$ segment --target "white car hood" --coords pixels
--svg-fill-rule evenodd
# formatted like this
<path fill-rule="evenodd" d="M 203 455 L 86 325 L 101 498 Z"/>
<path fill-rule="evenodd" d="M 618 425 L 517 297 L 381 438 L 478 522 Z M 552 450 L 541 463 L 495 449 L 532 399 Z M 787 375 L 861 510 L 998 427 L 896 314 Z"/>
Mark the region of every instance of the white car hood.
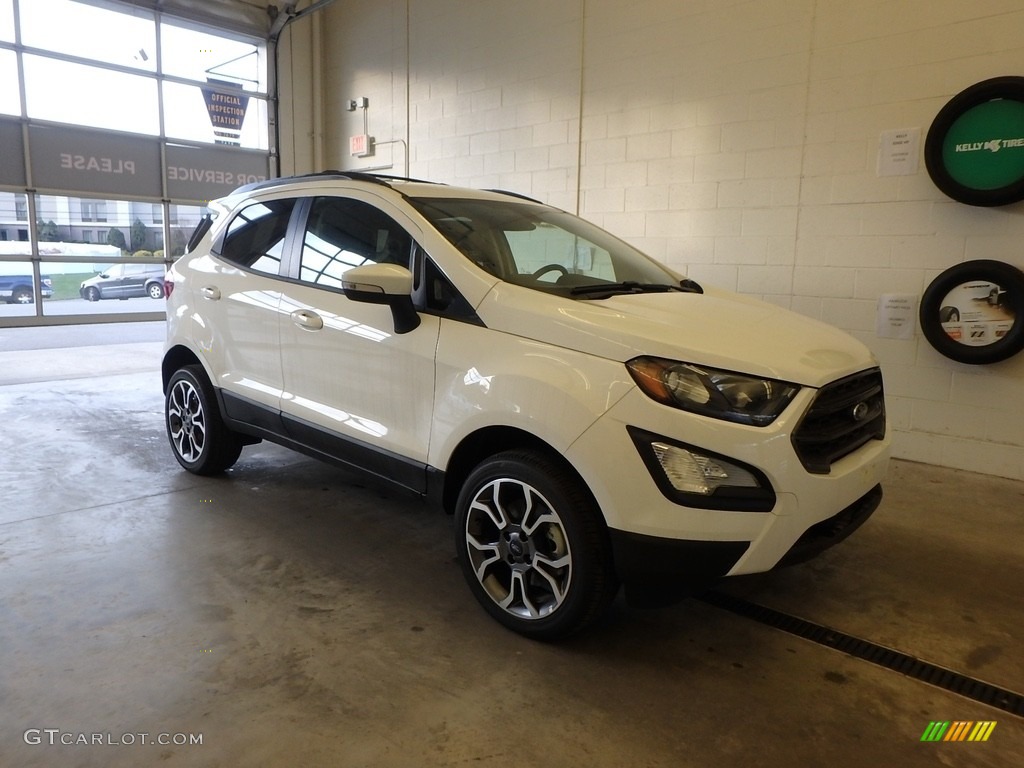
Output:
<path fill-rule="evenodd" d="M 617 295 L 604 299 L 574 300 L 505 283 L 498 282 L 477 308 L 478 314 L 488 328 L 522 337 L 623 362 L 640 355 L 655 356 L 817 387 L 878 364 L 866 346 L 838 329 L 774 305 L 708 287 L 703 294 L 675 292 Z"/>

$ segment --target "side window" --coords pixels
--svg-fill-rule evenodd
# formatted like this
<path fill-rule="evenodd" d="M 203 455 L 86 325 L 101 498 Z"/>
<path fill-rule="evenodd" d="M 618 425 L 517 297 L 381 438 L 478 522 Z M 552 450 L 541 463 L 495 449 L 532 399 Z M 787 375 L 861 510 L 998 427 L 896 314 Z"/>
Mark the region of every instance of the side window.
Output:
<path fill-rule="evenodd" d="M 283 199 L 256 203 L 243 208 L 229 224 L 220 254 L 223 258 L 239 266 L 272 275 L 278 275 L 288 225 L 295 199 Z"/>
<path fill-rule="evenodd" d="M 343 274 L 352 267 L 373 263 L 391 263 L 409 267 L 412 241 L 407 232 L 388 216 L 373 206 L 356 200 L 334 197 L 321 197 L 314 200 L 310 211 L 303 243 L 299 275 L 300 280 L 328 287 L 341 288 Z"/>

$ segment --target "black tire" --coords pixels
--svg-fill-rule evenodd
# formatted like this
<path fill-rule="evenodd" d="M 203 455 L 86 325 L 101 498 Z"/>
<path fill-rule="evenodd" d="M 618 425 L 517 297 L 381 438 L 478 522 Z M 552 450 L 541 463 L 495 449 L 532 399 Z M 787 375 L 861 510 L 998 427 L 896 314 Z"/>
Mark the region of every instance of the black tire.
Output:
<path fill-rule="evenodd" d="M 1003 76 L 982 81 L 965 89 L 952 98 L 937 114 L 930 127 L 925 141 L 924 154 L 926 168 L 933 182 L 946 195 L 956 201 L 970 205 L 988 207 L 1007 205 L 1024 199 L 1024 177 L 1017 178 L 1005 185 L 997 188 L 978 188 L 966 185 L 954 177 L 947 169 L 944 156 L 945 139 L 960 117 L 970 110 L 988 102 L 1002 99 L 1024 102 L 1024 76 Z M 1017 138 L 1017 134 L 1012 133 L 1006 138 Z"/>
<path fill-rule="evenodd" d="M 220 473 L 231 467 L 238 460 L 243 444 L 242 439 L 224 425 L 214 390 L 201 366 L 189 365 L 179 369 L 170 377 L 165 396 L 165 424 L 174 457 L 183 468 L 197 475 L 212 475 Z"/>
<path fill-rule="evenodd" d="M 13 291 L 11 299 L 12 303 L 23 305 L 34 304 L 34 296 L 31 288 L 25 287 L 19 287 Z"/>
<path fill-rule="evenodd" d="M 930 284 L 923 294 L 919 310 L 919 319 L 924 336 L 937 351 L 948 358 L 966 364 L 989 364 L 1005 360 L 1024 349 L 1024 272 L 1009 264 L 992 260 L 976 260 L 959 264 L 944 271 Z M 999 286 L 998 303 L 1013 320 L 1012 325 L 1001 338 L 982 346 L 973 346 L 959 342 L 950 336 L 942 323 L 959 323 L 964 313 L 964 307 L 957 308 L 946 305 L 946 296 L 957 287 L 972 282 L 990 283 Z M 955 320 L 949 310 L 956 312 Z M 989 297 L 984 303 L 990 305 Z"/>
<path fill-rule="evenodd" d="M 147 295 L 152 299 L 156 300 L 164 298 L 164 289 L 162 284 L 158 282 L 151 282 L 146 288 Z"/>
<path fill-rule="evenodd" d="M 536 640 L 558 640 L 581 630 L 600 618 L 618 590 L 606 525 L 591 495 L 571 470 L 540 454 L 529 451 L 511 451 L 488 458 L 471 473 L 460 491 L 455 514 L 457 556 L 471 590 L 484 609 L 503 626 Z"/>
<path fill-rule="evenodd" d="M 90 287 L 86 289 L 85 296 L 86 300 L 93 302 L 99 301 L 101 297 L 100 291 L 94 286 L 90 286 Z"/>

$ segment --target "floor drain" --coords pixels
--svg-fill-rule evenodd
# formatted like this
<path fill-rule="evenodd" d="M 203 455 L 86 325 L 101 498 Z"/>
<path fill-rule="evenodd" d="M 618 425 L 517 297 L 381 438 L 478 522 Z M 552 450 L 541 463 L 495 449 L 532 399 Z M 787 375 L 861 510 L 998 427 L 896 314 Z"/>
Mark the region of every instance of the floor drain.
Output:
<path fill-rule="evenodd" d="M 1024 718 L 1024 695 L 1000 687 L 857 637 L 717 591 L 710 591 L 697 598 L 703 602 L 850 655 L 1014 715 Z"/>

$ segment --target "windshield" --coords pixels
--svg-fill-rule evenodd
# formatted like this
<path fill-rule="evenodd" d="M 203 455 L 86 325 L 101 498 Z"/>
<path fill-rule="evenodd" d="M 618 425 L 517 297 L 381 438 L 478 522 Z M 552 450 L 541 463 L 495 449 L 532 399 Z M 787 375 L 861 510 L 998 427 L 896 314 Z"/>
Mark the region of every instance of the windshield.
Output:
<path fill-rule="evenodd" d="M 644 254 L 596 226 L 570 214 L 537 204 L 522 202 L 466 199 L 418 198 L 410 201 L 445 237 L 469 259 L 488 272 L 505 281 L 536 289 L 583 298 L 600 298 L 602 285 L 659 286 L 679 286 L 679 279 Z M 580 290 L 593 285 L 595 290 Z"/>

